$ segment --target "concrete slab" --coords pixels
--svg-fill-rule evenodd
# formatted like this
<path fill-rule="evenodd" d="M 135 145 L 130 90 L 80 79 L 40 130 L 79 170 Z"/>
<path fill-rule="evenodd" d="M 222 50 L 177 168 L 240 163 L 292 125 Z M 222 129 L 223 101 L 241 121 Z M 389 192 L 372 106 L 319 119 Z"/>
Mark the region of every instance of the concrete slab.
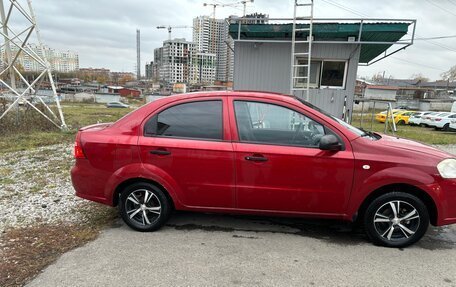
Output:
<path fill-rule="evenodd" d="M 54 264 L 26 286 L 234 286 L 377 286 L 456 286 L 456 227 L 431 228 L 420 243 L 405 249 L 393 249 L 377 247 L 368 242 L 362 231 L 352 230 L 346 225 L 334 221 L 214 215 L 186 213 L 181 212 L 174 215 L 167 226 L 157 232 L 143 233 L 133 231 L 119 221 L 115 227 L 107 229 L 98 239 L 82 247 L 65 254 Z"/>

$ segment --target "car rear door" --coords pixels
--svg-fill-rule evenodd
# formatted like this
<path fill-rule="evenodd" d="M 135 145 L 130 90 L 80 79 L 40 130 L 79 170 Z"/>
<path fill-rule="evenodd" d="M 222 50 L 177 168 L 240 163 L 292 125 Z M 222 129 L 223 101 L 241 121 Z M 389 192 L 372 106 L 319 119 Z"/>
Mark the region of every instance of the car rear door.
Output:
<path fill-rule="evenodd" d="M 201 99 L 185 100 L 170 104 L 155 112 L 145 121 L 143 134 L 139 138 L 139 143 L 141 154 L 141 158 L 146 168 L 158 169 L 163 179 L 173 182 L 177 187 L 175 191 L 183 205 L 191 207 L 206 207 L 229 208 L 234 206 L 235 177 L 234 172 L 234 157 L 227 118 L 224 97 L 213 97 Z"/>
<path fill-rule="evenodd" d="M 350 144 L 340 133 L 334 132 L 331 128 L 293 108 L 280 102 L 265 100 L 238 98 L 232 98 L 230 106 L 231 110 L 230 117 L 232 123 L 233 143 L 236 156 L 236 206 L 241 209 L 274 211 L 278 212 L 337 215 L 343 213 L 348 202 L 353 181 L 354 159 Z M 329 133 L 336 135 L 344 145 L 343 151 L 323 151 L 318 148 L 319 139 L 324 135 Z"/>

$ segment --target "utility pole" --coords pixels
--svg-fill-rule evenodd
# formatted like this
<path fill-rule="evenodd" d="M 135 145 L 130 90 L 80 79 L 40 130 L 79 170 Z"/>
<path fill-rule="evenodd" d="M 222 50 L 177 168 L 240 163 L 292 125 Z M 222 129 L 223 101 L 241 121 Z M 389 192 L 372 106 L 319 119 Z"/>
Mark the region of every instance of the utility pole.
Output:
<path fill-rule="evenodd" d="M 59 99 L 53 79 L 51 66 L 49 63 L 44 50 L 31 0 L 24 1 L 12 0 L 8 1 L 7 8 L 8 13 L 5 16 L 5 5 L 3 0 L 0 0 L 1 33 L 4 39 L 5 53 L 6 58 L 4 67 L 0 67 L 0 76 L 9 73 L 9 79 L 4 79 L 0 78 L 0 83 L 7 89 L 6 93 L 11 94 L 14 100 L 12 104 L 0 115 L 0 120 L 15 106 L 22 100 L 29 106 L 57 127 L 63 130 L 67 129 Z M 20 55 L 27 55 L 30 60 L 39 67 L 38 76 L 31 81 L 27 80 L 19 69 L 15 65 L 19 63 Z M 37 93 L 40 87 L 41 82 L 46 77 L 48 78 L 59 115 L 58 117 Z M 33 49 L 28 46 L 28 41 L 32 35 L 35 34 L 40 52 Z M 10 22 L 15 22 L 15 15 L 22 15 L 21 19 L 26 24 L 20 28 L 10 25 Z M 46 109 L 43 111 L 37 108 L 34 103 L 26 97 L 34 95 Z M 18 90 L 16 86 L 16 75 L 22 82 L 26 89 Z M 21 4 L 21 2 L 26 2 L 27 6 Z"/>
<path fill-rule="evenodd" d="M 136 31 L 136 36 L 137 54 L 137 80 L 139 81 L 141 78 L 141 67 L 140 50 L 140 31 L 138 28 Z"/>

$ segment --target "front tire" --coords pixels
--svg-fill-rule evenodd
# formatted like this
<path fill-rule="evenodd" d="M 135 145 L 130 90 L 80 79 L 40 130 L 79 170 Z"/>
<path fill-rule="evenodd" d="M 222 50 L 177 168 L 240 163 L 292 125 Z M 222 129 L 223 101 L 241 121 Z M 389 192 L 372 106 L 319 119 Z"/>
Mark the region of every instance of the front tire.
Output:
<path fill-rule="evenodd" d="M 142 182 L 144 183 L 135 183 L 125 188 L 120 195 L 119 212 L 124 222 L 130 227 L 135 230 L 145 232 L 158 230 L 161 227 L 166 223 L 171 213 L 172 206 L 170 201 L 164 192 L 159 188 L 152 184 Z"/>
<path fill-rule="evenodd" d="M 368 207 L 365 214 L 364 221 L 365 229 L 368 236 L 374 244 L 389 247 L 394 247 L 398 248 L 412 245 L 421 239 L 427 231 L 429 224 L 429 216 L 427 208 L 420 199 L 410 194 L 401 192 L 391 192 L 378 197 L 371 202 Z"/>

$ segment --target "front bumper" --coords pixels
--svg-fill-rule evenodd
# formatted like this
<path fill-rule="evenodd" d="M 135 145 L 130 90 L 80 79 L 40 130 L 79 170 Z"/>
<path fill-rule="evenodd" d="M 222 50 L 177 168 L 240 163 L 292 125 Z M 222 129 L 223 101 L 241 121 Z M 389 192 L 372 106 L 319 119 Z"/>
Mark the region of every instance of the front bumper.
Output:
<path fill-rule="evenodd" d="M 436 204 L 437 208 L 437 220 L 436 225 L 438 226 L 452 224 L 456 224 L 456 179 L 441 179 L 436 186 L 432 187 L 438 196 Z"/>

